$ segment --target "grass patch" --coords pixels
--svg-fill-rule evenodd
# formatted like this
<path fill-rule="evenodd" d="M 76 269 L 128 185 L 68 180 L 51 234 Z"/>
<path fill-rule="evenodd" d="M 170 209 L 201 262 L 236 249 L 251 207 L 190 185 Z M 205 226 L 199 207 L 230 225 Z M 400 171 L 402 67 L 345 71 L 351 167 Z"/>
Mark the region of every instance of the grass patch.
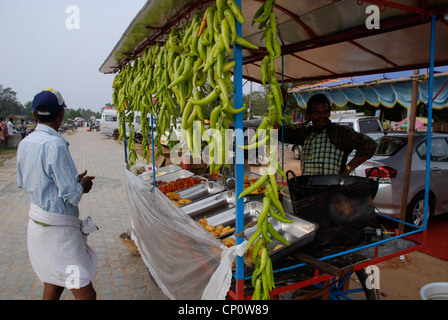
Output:
<path fill-rule="evenodd" d="M 3 166 L 5 161 L 12 158 L 16 156 L 17 152 L 17 148 L 6 148 L 4 149 L 0 149 L 0 166 Z"/>

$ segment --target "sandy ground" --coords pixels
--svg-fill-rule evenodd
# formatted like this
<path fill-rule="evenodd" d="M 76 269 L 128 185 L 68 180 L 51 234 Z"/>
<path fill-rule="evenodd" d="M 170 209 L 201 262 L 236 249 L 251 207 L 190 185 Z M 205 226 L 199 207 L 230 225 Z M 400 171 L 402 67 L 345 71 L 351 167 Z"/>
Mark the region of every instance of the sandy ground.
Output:
<path fill-rule="evenodd" d="M 397 258 L 380 263 L 378 266 L 380 270 L 380 285 L 381 299 L 386 300 L 414 300 L 421 299 L 420 294 L 420 288 L 426 284 L 434 282 L 448 282 L 448 262 L 443 260 L 438 259 L 423 253 L 415 251 L 402 257 Z"/>

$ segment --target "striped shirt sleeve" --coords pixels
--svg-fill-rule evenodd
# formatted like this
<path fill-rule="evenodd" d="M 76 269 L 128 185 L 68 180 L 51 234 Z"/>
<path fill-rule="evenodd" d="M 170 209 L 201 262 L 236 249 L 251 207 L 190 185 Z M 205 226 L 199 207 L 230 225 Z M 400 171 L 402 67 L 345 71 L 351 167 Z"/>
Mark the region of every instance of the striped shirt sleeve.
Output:
<path fill-rule="evenodd" d="M 83 193 L 82 187 L 78 180 L 78 174 L 75 169 L 76 168 L 67 147 L 58 146 L 49 153 L 49 157 L 46 172 L 48 172 L 50 176 L 58 187 L 58 197 L 59 197 L 75 206 L 78 206 Z"/>

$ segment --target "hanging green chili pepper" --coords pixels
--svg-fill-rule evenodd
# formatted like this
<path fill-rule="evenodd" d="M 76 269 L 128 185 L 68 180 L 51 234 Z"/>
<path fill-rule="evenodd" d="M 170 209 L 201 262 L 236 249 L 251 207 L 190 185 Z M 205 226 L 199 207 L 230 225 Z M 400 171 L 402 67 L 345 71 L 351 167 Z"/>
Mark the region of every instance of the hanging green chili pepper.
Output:
<path fill-rule="evenodd" d="M 260 229 L 263 222 L 267 217 L 270 206 L 270 200 L 268 197 L 264 197 L 263 200 L 262 207 L 260 211 L 259 216 L 257 223 L 257 228 Z"/>
<path fill-rule="evenodd" d="M 239 199 L 254 191 L 263 185 L 267 180 L 269 176 L 267 175 L 261 175 L 259 179 L 254 183 L 250 186 L 242 191 L 239 196 L 238 199 Z"/>
<path fill-rule="evenodd" d="M 231 36 L 231 42 L 234 43 L 236 39 L 237 34 L 236 27 L 235 18 L 231 10 L 227 9 L 225 10 L 224 11 L 224 16 L 228 24 L 230 30 Z"/>
<path fill-rule="evenodd" d="M 228 0 L 227 3 L 228 6 L 231 10 L 235 18 L 239 23 L 244 24 L 245 22 L 244 16 L 242 15 L 241 10 L 234 0 Z"/>
<path fill-rule="evenodd" d="M 245 39 L 237 35 L 235 41 L 233 41 L 237 44 L 250 49 L 258 50 L 259 48 L 259 47 L 251 43 Z"/>
<path fill-rule="evenodd" d="M 190 98 L 189 101 L 196 105 L 204 106 L 211 103 L 216 100 L 219 94 L 219 90 L 218 90 L 215 88 L 214 90 L 210 92 L 207 96 L 199 100 L 195 100 Z"/>
<path fill-rule="evenodd" d="M 272 237 L 276 240 L 285 245 L 290 245 L 290 243 L 283 238 L 273 226 L 269 221 L 267 224 L 267 230 Z"/>

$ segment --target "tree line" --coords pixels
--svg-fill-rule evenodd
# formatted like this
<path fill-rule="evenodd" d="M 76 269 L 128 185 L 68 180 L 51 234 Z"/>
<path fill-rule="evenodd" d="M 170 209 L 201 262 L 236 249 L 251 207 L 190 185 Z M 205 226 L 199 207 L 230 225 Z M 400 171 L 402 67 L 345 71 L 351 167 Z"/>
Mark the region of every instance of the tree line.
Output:
<path fill-rule="evenodd" d="M 9 87 L 4 87 L 0 83 L 0 117 L 6 119 L 11 117 L 18 119 L 18 118 L 32 121 L 34 119 L 32 113 L 32 101 L 26 102 L 24 105 L 18 101 L 17 97 L 17 93 Z M 95 118 L 100 118 L 101 114 L 100 112 L 94 112 L 89 109 L 80 108 L 74 109 L 67 108 L 64 119 L 66 121 L 79 117 L 88 120 L 91 116 L 95 116 Z"/>

